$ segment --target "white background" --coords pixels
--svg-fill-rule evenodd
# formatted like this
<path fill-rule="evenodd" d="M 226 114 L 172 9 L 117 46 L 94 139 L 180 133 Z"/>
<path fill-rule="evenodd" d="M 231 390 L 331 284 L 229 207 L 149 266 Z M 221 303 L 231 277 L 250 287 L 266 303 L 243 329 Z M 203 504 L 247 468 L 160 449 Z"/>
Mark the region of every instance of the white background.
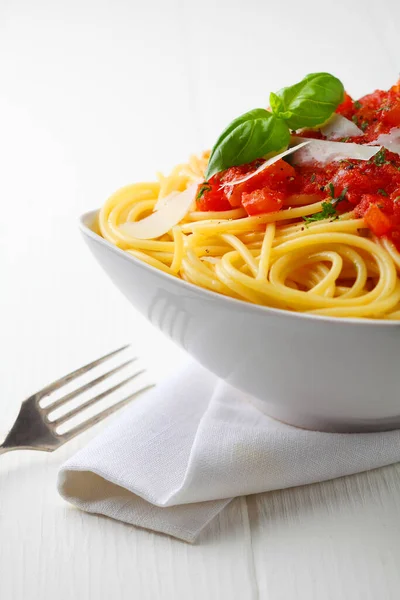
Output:
<path fill-rule="evenodd" d="M 156 170 L 166 170 L 195 151 L 210 146 L 221 129 L 235 116 L 254 107 L 268 105 L 268 92 L 295 82 L 309 72 L 322 70 L 336 73 L 354 96 L 395 83 L 400 63 L 398 40 L 400 5 L 394 0 L 348 1 L 185 0 L 0 0 L 0 434 L 7 432 L 22 399 L 54 379 L 129 340 L 160 376 L 173 369 L 181 354 L 137 315 L 101 272 L 78 237 L 77 215 L 102 203 L 113 190 L 132 181 L 151 178 Z M 209 528 L 195 547 L 158 535 L 74 511 L 63 503 L 54 489 L 57 467 L 92 435 L 92 431 L 53 455 L 14 453 L 0 458 L 0 600 L 169 599 L 385 599 L 398 598 L 400 547 L 400 470 L 397 466 L 328 483 L 236 500 Z"/>

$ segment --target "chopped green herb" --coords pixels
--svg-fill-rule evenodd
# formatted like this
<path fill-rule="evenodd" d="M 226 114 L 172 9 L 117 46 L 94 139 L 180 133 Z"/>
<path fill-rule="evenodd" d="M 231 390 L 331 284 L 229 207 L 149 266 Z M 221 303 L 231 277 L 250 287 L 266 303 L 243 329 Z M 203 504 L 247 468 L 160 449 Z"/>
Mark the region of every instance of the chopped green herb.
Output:
<path fill-rule="evenodd" d="M 313 222 L 328 219 L 328 218 L 337 219 L 338 217 L 337 213 L 335 208 L 331 202 L 323 202 L 321 206 L 322 207 L 322 211 L 306 217 L 303 217 L 303 219 L 307 224 Z"/>
<path fill-rule="evenodd" d="M 358 100 L 353 102 L 353 107 L 358 110 L 362 107 L 362 105 Z"/>
<path fill-rule="evenodd" d="M 348 189 L 349 188 L 345 187 L 337 198 L 333 198 L 335 199 L 333 200 L 336 204 L 344 200 L 347 193 Z"/>
<path fill-rule="evenodd" d="M 387 192 L 383 189 L 379 188 L 381 189 L 378 189 L 378 194 L 382 195 L 383 196 L 388 197 L 388 196 Z"/>
<path fill-rule="evenodd" d="M 367 121 L 364 121 L 362 122 L 360 128 L 364 133 L 367 128 L 369 124 Z"/>
<path fill-rule="evenodd" d="M 353 124 L 354 122 L 357 126 L 358 124 L 358 117 L 355 115 L 353 115 L 352 118 Z"/>
<path fill-rule="evenodd" d="M 347 135 L 347 137 L 344 137 L 340 139 L 340 142 L 346 143 L 350 139 Z"/>
<path fill-rule="evenodd" d="M 211 190 L 211 185 L 207 183 L 203 183 L 199 188 L 198 192 L 196 196 L 196 200 L 200 200 L 203 196 L 205 192 L 207 192 Z"/>
<path fill-rule="evenodd" d="M 347 193 L 348 189 L 347 187 L 344 188 L 338 197 L 335 197 L 335 191 L 334 186 L 332 182 L 331 181 L 328 185 L 332 205 L 335 205 L 344 200 Z"/>
<path fill-rule="evenodd" d="M 400 196 L 398 196 L 392 201 L 395 203 L 399 202 L 400 200 Z"/>
<path fill-rule="evenodd" d="M 315 181 L 316 177 L 315 173 L 314 172 L 311 176 L 310 181 L 312 183 Z"/>
<path fill-rule="evenodd" d="M 377 109 L 377 112 L 386 112 L 390 110 L 391 108 L 391 106 L 390 105 L 386 105 L 384 106 L 383 106 Z"/>
<path fill-rule="evenodd" d="M 375 165 L 379 166 L 383 165 L 387 163 L 385 156 L 386 151 L 385 148 L 381 148 L 373 157 Z"/>

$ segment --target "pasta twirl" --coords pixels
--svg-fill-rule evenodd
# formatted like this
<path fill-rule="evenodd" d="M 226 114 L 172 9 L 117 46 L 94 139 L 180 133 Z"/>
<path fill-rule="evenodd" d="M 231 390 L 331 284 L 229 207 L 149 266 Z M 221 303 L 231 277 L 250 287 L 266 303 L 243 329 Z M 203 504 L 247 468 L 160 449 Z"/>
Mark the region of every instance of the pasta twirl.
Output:
<path fill-rule="evenodd" d="M 307 222 L 302 219 L 321 210 L 321 202 L 305 204 L 301 197 L 292 197 L 291 202 L 279 211 L 249 217 L 241 207 L 226 211 L 210 212 L 190 211 L 184 219 L 164 235 L 156 239 L 134 239 L 119 229 L 120 224 L 140 220 L 151 212 L 158 200 L 173 191 L 182 191 L 194 182 L 203 179 L 209 156 L 207 152 L 175 168 L 168 177 L 160 176 L 157 182 L 133 184 L 120 189 L 104 204 L 99 214 L 99 228 L 103 237 L 140 260 L 171 275 L 216 292 L 252 303 L 288 310 L 337 317 L 400 319 L 400 255 L 393 243 L 385 238 L 365 237 L 366 227 L 364 220 L 349 212 L 334 220 L 329 219 Z"/>

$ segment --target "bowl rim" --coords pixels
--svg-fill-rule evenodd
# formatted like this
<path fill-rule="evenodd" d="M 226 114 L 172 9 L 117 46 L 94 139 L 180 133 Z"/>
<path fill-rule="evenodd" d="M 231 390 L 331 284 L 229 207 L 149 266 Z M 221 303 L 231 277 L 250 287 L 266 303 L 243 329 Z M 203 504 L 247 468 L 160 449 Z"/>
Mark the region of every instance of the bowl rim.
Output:
<path fill-rule="evenodd" d="M 131 255 L 113 244 L 94 231 L 88 224 L 89 220 L 93 222 L 101 209 L 98 208 L 84 213 L 79 218 L 79 228 L 82 233 L 97 242 L 105 246 L 110 250 L 119 256 L 127 260 L 144 269 L 157 274 L 162 278 L 169 281 L 173 280 L 176 285 L 210 299 L 228 303 L 247 312 L 265 313 L 276 316 L 296 319 L 307 320 L 314 322 L 325 322 L 335 324 L 336 326 L 353 324 L 359 327 L 363 326 L 370 327 L 383 327 L 385 328 L 400 327 L 400 321 L 392 320 L 382 320 L 369 318 L 341 317 L 336 317 L 297 312 L 260 305 L 254 304 L 215 292 L 186 281 L 182 279 L 173 277 L 167 273 L 158 269 Z"/>

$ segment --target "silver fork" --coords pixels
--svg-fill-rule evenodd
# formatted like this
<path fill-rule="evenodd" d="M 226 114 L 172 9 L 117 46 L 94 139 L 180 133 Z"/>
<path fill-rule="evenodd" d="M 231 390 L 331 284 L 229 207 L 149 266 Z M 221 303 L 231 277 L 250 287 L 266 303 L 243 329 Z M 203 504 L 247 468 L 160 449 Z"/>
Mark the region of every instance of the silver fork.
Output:
<path fill-rule="evenodd" d="M 117 373 L 137 359 L 133 358 L 126 361 L 78 388 L 66 394 L 45 407 L 40 406 L 41 401 L 52 393 L 126 349 L 129 346 L 124 346 L 74 371 L 50 384 L 40 391 L 32 395 L 23 402 L 18 416 L 12 428 L 0 448 L 0 455 L 13 450 L 24 449 L 52 452 L 79 434 L 93 426 L 127 404 L 140 394 L 154 386 L 146 385 L 123 399 L 62 434 L 57 433 L 57 429 L 67 421 L 103 399 L 140 375 L 144 370 L 137 371 L 132 375 L 86 401 L 54 420 L 49 420 L 49 414 L 53 412 L 86 391 Z"/>

